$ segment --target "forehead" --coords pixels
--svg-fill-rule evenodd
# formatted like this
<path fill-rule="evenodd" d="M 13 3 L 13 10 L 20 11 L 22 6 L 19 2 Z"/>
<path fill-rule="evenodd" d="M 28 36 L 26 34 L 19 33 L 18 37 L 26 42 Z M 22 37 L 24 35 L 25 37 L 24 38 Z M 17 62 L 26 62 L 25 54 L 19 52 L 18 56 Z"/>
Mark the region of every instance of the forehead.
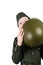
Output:
<path fill-rule="evenodd" d="M 23 17 L 19 19 L 18 23 L 22 23 L 28 20 L 28 17 Z"/>

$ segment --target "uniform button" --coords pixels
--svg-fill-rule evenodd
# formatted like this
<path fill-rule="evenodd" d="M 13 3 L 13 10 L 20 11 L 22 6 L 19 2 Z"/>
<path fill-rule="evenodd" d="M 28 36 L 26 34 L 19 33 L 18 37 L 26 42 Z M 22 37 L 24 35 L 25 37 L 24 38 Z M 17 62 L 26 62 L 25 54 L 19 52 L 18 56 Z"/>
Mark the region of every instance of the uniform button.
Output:
<path fill-rule="evenodd" d="M 32 51 L 32 56 L 34 54 Z"/>

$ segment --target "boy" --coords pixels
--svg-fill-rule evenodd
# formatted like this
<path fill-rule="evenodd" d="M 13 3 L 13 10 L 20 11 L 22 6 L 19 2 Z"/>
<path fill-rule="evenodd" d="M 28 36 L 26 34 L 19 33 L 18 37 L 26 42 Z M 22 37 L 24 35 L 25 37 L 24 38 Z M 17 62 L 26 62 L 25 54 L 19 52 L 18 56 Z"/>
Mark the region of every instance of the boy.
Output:
<path fill-rule="evenodd" d="M 26 21 L 30 19 L 27 15 L 22 12 L 18 13 L 16 17 L 17 17 L 17 24 L 19 28 L 18 37 L 15 38 L 13 46 L 13 50 L 12 59 L 14 63 L 19 64 L 17 63 L 21 62 L 21 65 L 41 65 L 41 56 L 43 59 L 43 49 L 39 46 L 35 48 L 31 48 L 25 45 L 23 39 L 23 37 L 25 33 L 22 27 Z"/>

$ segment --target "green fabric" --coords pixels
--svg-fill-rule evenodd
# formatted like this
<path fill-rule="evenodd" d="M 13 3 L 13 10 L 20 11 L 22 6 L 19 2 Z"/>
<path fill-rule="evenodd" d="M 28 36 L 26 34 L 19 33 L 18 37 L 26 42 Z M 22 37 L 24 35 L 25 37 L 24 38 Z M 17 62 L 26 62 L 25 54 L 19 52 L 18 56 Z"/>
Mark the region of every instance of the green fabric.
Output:
<path fill-rule="evenodd" d="M 22 62 L 28 61 L 26 62 L 30 63 L 34 63 L 34 65 L 38 65 L 40 63 L 41 59 L 40 52 L 40 48 L 36 47 L 37 48 L 32 48 L 24 47 L 27 49 L 24 49 L 23 53 Z"/>
<path fill-rule="evenodd" d="M 43 58 L 43 46 L 39 46 L 31 48 L 31 47 L 25 45 L 23 41 L 23 45 L 19 47 L 17 44 L 17 39 L 16 37 L 13 43 L 13 50 L 12 55 L 12 59 L 15 64 L 18 64 L 20 62 L 25 63 L 23 62 L 34 63 L 34 65 L 39 65 L 37 64 L 41 63 L 41 58 Z M 16 52 L 15 50 L 16 48 Z"/>

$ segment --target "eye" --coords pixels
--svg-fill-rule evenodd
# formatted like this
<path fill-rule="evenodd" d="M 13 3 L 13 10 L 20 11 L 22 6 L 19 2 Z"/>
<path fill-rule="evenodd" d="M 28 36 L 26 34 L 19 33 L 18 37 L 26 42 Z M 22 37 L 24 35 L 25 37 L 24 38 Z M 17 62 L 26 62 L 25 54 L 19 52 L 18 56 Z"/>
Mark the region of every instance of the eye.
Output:
<path fill-rule="evenodd" d="M 22 24 L 21 22 L 20 24 Z"/>

